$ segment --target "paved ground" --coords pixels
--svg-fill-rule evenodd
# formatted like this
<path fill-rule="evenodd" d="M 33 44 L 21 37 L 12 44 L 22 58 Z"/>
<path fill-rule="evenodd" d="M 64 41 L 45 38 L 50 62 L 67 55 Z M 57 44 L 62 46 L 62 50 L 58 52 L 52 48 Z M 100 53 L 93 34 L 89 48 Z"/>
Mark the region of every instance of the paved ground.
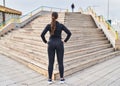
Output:
<path fill-rule="evenodd" d="M 65 77 L 66 81 L 66 83 L 64 84 L 59 84 L 59 81 L 53 81 L 55 82 L 51 85 L 49 86 L 120 86 L 120 56 L 119 56 L 105 62 L 101 63 L 86 69 L 82 71 L 80 71 L 76 73 L 71 75 L 72 76 Z M 47 82 L 47 78 L 39 74 L 23 65 L 2 55 L 0 55 L 0 86 L 48 86 Z"/>

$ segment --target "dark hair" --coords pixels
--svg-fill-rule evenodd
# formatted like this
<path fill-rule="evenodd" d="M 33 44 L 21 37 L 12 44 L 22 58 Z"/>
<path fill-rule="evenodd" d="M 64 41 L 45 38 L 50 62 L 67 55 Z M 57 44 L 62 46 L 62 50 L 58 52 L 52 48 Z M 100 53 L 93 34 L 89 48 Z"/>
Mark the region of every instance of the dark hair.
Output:
<path fill-rule="evenodd" d="M 52 18 L 51 25 L 51 29 L 50 34 L 53 35 L 54 35 L 54 32 L 56 28 L 56 20 L 58 17 L 58 13 L 56 12 L 52 12 Z"/>

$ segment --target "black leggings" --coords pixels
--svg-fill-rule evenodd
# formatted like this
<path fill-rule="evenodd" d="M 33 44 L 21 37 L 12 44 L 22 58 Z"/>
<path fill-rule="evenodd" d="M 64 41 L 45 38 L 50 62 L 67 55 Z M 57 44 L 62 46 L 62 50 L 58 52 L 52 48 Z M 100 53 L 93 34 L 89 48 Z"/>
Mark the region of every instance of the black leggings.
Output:
<path fill-rule="evenodd" d="M 48 43 L 48 56 L 49 62 L 48 69 L 49 79 L 53 78 L 52 77 L 54 62 L 55 57 L 55 53 L 56 51 L 58 64 L 59 66 L 60 78 L 63 78 L 64 72 L 63 60 L 64 52 L 64 46 L 63 42 L 59 39 L 55 39 L 57 40 L 50 40 Z"/>

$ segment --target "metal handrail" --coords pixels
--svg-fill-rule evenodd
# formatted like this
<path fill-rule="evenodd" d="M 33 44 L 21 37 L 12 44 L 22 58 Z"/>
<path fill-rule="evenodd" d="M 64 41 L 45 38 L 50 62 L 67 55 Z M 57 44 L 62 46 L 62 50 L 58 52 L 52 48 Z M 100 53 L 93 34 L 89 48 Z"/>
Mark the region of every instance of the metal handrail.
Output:
<path fill-rule="evenodd" d="M 31 17 L 33 15 L 41 11 L 53 11 L 53 10 L 59 10 L 60 13 L 62 10 L 66 11 L 67 13 L 68 9 L 63 9 L 64 8 L 48 7 L 48 6 L 41 6 L 37 8 L 30 12 L 20 17 L 20 20 L 22 20 L 23 19 L 24 20 L 25 17 Z M 46 9 L 47 7 L 49 10 Z M 45 10 L 44 10 L 45 9 Z M 21 22 L 22 22 L 22 21 Z"/>

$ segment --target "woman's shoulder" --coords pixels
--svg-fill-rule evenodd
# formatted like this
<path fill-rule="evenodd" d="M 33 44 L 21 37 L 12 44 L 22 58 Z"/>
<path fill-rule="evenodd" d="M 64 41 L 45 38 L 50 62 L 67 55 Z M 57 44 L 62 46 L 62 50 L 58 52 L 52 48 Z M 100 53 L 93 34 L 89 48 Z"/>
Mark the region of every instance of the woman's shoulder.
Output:
<path fill-rule="evenodd" d="M 50 24 L 45 25 L 48 27 L 49 27 L 52 25 Z"/>
<path fill-rule="evenodd" d="M 52 26 L 49 24 L 47 24 L 46 27 L 48 29 Z"/>
<path fill-rule="evenodd" d="M 60 23 L 60 25 L 63 29 L 64 25 L 64 24 Z"/>
<path fill-rule="evenodd" d="M 57 21 L 57 23 L 61 26 L 65 26 L 63 24 Z"/>

